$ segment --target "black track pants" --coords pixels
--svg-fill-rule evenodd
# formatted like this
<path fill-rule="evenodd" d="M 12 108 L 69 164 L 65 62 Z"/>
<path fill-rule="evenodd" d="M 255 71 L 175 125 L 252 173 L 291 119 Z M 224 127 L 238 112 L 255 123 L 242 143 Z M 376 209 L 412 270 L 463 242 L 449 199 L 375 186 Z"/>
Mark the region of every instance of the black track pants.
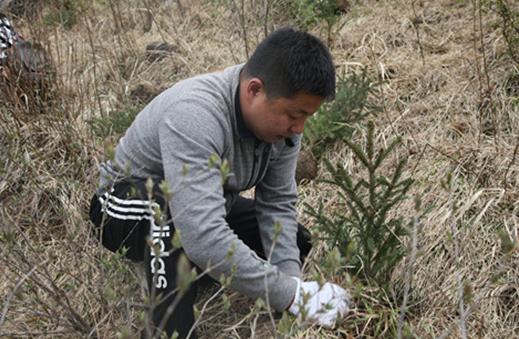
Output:
<path fill-rule="evenodd" d="M 187 337 L 194 323 L 193 305 L 196 297 L 198 284 L 193 282 L 185 291 L 178 291 L 177 273 L 179 258 L 184 255 L 182 249 L 173 249 L 171 241 L 174 233 L 173 223 L 168 222 L 169 216 L 166 204 L 157 186 L 153 188 L 152 203 L 148 198 L 145 181 L 123 181 L 117 184 L 111 192 L 107 192 L 100 196 L 94 195 L 91 202 L 90 217 L 95 226 L 95 234 L 105 247 L 115 252 L 124 248 L 125 256 L 133 261 L 144 261 L 148 286 L 152 298 L 151 315 L 155 331 L 166 331 L 169 338 L 175 330 L 181 339 Z M 265 258 L 255 214 L 254 201 L 239 197 L 226 218 L 229 225 L 241 240 L 257 253 L 260 257 Z M 299 223 L 297 238 L 297 243 L 300 250 L 302 263 L 311 248 L 310 233 Z M 158 221 L 153 210 L 161 209 L 165 222 Z M 148 235 L 153 245 L 153 249 L 145 243 Z M 197 338 L 194 329 L 189 338 Z"/>

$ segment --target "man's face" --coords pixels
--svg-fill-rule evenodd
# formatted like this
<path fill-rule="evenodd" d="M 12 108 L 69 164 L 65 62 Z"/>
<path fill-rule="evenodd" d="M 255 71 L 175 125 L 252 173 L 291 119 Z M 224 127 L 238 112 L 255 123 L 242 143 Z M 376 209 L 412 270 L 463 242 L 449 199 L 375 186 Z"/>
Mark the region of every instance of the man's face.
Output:
<path fill-rule="evenodd" d="M 304 93 L 298 93 L 294 97 L 288 98 L 281 97 L 269 100 L 263 88 L 249 96 L 248 106 L 241 108 L 244 112 L 244 118 L 248 127 L 255 135 L 259 139 L 266 142 L 273 143 L 277 142 L 293 135 L 302 133 L 306 120 L 316 112 L 324 100 L 322 97 Z"/>

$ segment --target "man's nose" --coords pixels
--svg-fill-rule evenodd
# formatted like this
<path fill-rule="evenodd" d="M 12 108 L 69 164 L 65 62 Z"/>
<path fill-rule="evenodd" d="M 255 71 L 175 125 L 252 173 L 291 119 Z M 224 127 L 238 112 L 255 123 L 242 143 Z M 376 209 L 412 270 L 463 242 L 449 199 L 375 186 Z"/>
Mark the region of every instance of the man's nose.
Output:
<path fill-rule="evenodd" d="M 291 132 L 295 134 L 299 134 L 303 133 L 304 128 L 305 120 L 302 120 L 298 121 L 294 124 L 291 127 Z"/>

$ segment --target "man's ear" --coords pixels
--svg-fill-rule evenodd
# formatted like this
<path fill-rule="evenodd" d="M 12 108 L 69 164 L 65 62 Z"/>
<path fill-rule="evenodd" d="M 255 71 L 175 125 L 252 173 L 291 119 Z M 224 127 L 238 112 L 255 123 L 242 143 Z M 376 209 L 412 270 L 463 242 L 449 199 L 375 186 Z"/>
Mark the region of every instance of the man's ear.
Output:
<path fill-rule="evenodd" d="M 258 78 L 252 78 L 248 80 L 247 81 L 247 95 L 251 98 L 256 96 L 263 91 L 264 91 L 264 85 L 262 80 Z"/>

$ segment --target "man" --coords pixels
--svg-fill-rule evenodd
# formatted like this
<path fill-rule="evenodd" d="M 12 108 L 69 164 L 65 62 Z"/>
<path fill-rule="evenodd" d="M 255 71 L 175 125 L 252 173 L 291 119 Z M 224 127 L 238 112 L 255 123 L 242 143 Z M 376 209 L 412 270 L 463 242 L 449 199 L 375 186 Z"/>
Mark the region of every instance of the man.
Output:
<path fill-rule="evenodd" d="M 187 337 L 194 322 L 192 307 L 196 293 L 196 283 L 183 293 L 177 290 L 177 262 L 182 252 L 193 263 L 216 279 L 222 274 L 232 277 L 230 287 L 252 298 L 262 298 L 277 311 L 287 310 L 297 316 L 307 313 L 307 320 L 330 327 L 348 311 L 348 294 L 339 286 L 328 283 L 320 288 L 316 282 L 301 282 L 301 262 L 310 250 L 309 234 L 296 220 L 296 200 L 295 167 L 305 120 L 316 112 L 325 99 L 333 98 L 335 91 L 335 70 L 330 53 L 318 39 L 309 34 L 284 27 L 272 33 L 260 44 L 246 64 L 227 68 L 222 72 L 203 75 L 181 81 L 157 97 L 140 112 L 115 149 L 115 159 L 101 166 L 101 188 L 92 200 L 91 219 L 102 231 L 101 239 L 104 245 L 114 251 L 124 246 L 128 257 L 136 261 L 144 259 L 151 294 L 163 296 L 152 311 L 153 322 L 158 331 L 165 329 L 169 337 L 175 330 L 183 338 Z M 239 197 L 239 192 L 255 187 L 255 200 Z M 172 248 L 173 232 L 179 232 L 181 249 Z M 144 244 L 148 235 L 153 248 Z M 157 214 L 157 206 L 168 211 Z M 158 184 L 165 179 L 168 188 Z M 226 176 L 227 163 L 230 167 L 230 175 Z"/>

